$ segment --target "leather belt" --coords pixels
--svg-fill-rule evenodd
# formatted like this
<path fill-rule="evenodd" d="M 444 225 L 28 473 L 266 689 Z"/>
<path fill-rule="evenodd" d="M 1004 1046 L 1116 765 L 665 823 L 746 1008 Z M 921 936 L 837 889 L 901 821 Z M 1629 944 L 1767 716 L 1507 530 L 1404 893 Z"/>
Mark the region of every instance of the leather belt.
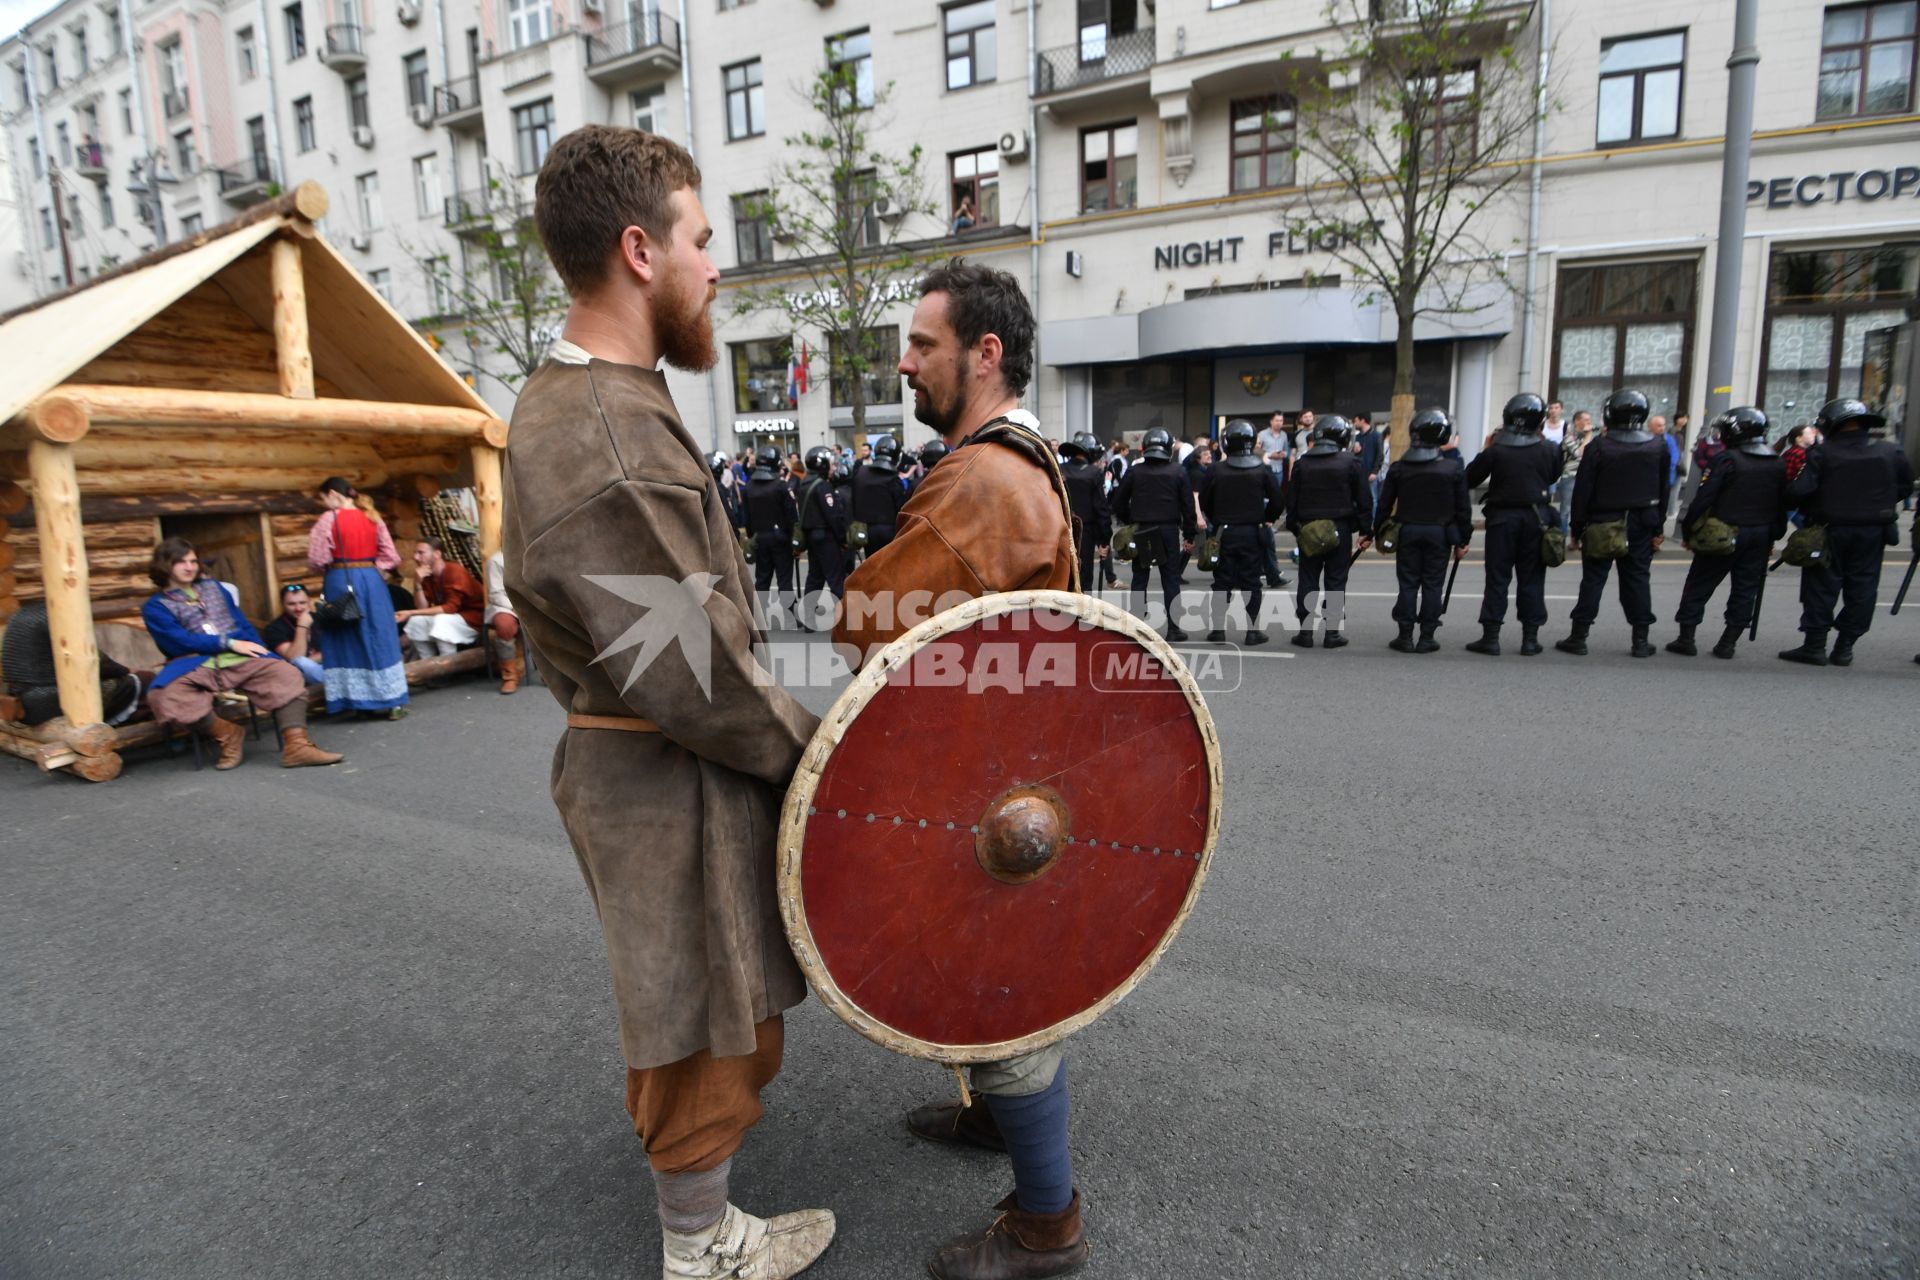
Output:
<path fill-rule="evenodd" d="M 358 559 L 356 560 L 336 560 L 329 563 L 328 568 L 372 568 L 377 566 L 374 559 Z"/>
<path fill-rule="evenodd" d="M 576 713 L 570 713 L 567 718 L 569 728 L 608 730 L 638 733 L 661 733 L 659 726 L 650 720 L 638 717 L 597 715 Z"/>

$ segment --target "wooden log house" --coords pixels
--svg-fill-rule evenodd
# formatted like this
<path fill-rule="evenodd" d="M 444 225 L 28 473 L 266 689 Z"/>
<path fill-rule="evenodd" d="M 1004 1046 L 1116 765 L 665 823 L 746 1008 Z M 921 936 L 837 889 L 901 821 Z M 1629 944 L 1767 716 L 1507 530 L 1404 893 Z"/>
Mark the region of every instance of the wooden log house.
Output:
<path fill-rule="evenodd" d="M 327 475 L 343 475 L 376 500 L 401 545 L 418 530 L 419 503 L 445 486 L 471 486 L 479 503 L 482 554 L 499 548 L 501 455 L 508 427 L 314 228 L 328 207 L 324 188 L 311 182 L 236 219 L 0 318 L 0 626 L 24 601 L 46 600 L 63 715 L 35 728 L 8 720 L 0 698 L 0 750 L 100 781 L 118 775 L 120 748 L 158 739 L 152 724 L 103 727 L 98 657 L 103 626 L 140 626 L 139 611 L 154 589 L 146 573 L 152 549 L 165 536 L 184 536 L 218 559 L 217 577 L 239 587 L 243 612 L 258 622 L 275 616 L 282 582 L 318 583 L 306 561 L 307 535 L 322 509 L 313 491 Z"/>

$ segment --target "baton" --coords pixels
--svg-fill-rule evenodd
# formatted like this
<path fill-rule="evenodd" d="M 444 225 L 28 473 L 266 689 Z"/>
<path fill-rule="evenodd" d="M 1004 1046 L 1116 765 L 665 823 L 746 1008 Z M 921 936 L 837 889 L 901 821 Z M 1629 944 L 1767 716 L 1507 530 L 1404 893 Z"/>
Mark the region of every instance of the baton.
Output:
<path fill-rule="evenodd" d="M 1753 612 L 1748 633 L 1749 643 L 1757 642 L 1758 625 L 1764 600 L 1766 578 L 1763 576 L 1759 583 L 1755 598 Z"/>
<path fill-rule="evenodd" d="M 1781 555 L 1772 562 L 1768 567 L 1768 573 L 1775 571 L 1784 563 L 1785 557 L 1784 550 Z"/>
<path fill-rule="evenodd" d="M 1920 548 L 1917 548 L 1910 562 L 1902 583 L 1890 610 L 1890 614 L 1897 614 L 1902 606 L 1914 579 L 1916 567 L 1920 565 Z"/>
<path fill-rule="evenodd" d="M 1448 607 L 1453 589 L 1455 580 L 1464 557 L 1454 559 L 1446 584 L 1440 612 L 1443 616 Z"/>

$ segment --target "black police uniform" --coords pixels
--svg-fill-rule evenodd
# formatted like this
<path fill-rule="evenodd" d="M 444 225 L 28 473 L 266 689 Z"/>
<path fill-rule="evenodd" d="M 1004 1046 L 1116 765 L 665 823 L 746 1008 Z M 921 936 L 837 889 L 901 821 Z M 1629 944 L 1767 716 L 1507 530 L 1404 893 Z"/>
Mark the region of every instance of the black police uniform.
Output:
<path fill-rule="evenodd" d="M 1395 556 L 1398 596 L 1391 617 L 1404 628 L 1417 623 L 1427 637 L 1441 625 L 1442 594 L 1452 548 L 1467 544 L 1471 535 L 1471 506 L 1464 468 L 1456 459 L 1437 457 L 1403 459 L 1389 469 L 1382 486 L 1378 508 L 1382 526 L 1390 516 L 1399 520 L 1401 527 Z M 1356 459 L 1356 469 L 1364 476 L 1364 463 Z"/>
<path fill-rule="evenodd" d="M 1095 593 L 1098 581 L 1095 575 L 1096 548 L 1110 544 L 1111 537 L 1111 510 L 1105 490 L 1106 474 L 1101 468 L 1083 459 L 1076 458 L 1062 464 L 1061 472 L 1074 522 L 1074 536 L 1079 565 L 1079 580 L 1083 593 Z"/>
<path fill-rule="evenodd" d="M 1650 573 L 1654 537 L 1661 533 L 1670 490 L 1669 456 L 1665 440 L 1644 431 L 1627 432 L 1637 439 L 1624 439 L 1610 430 L 1588 444 L 1576 473 L 1569 529 L 1574 538 L 1581 538 L 1587 525 L 1625 519 L 1629 553 L 1619 561 L 1619 600 L 1631 627 L 1648 629 L 1655 621 L 1651 602 Z M 1582 581 L 1571 619 L 1576 627 L 1590 627 L 1598 616 L 1601 598 L 1614 561 L 1582 555 Z"/>
<path fill-rule="evenodd" d="M 1507 612 L 1509 585 L 1517 575 L 1517 617 L 1523 628 L 1538 628 L 1546 624 L 1545 567 L 1540 556 L 1543 530 L 1557 523 L 1550 496 L 1563 468 L 1560 447 L 1538 435 L 1501 432 L 1465 469 L 1469 489 L 1488 485 L 1484 499 L 1486 576 L 1479 622 L 1484 626 L 1502 626 Z"/>
<path fill-rule="evenodd" d="M 1789 502 L 1806 512 L 1811 523 L 1826 525 L 1825 563 L 1802 570 L 1801 587 L 1802 616 L 1800 627 L 1811 644 L 1835 629 L 1837 645 L 1847 646 L 1870 630 L 1886 546 L 1898 545 L 1897 508 L 1913 491 L 1913 471 L 1904 453 L 1895 444 L 1873 440 L 1864 429 L 1838 431 L 1809 451 L 1805 466 L 1789 487 Z"/>
<path fill-rule="evenodd" d="M 1304 523 L 1326 518 L 1335 521 L 1339 540 L 1335 549 L 1324 556 L 1301 556 L 1296 593 L 1296 618 L 1304 624 L 1312 615 L 1310 600 L 1322 587 L 1328 594 L 1344 593 L 1350 572 L 1354 532 L 1371 524 L 1372 495 L 1358 457 L 1342 447 L 1315 444 L 1296 460 L 1286 489 L 1286 526 L 1297 538 Z M 1343 618 L 1327 617 L 1327 629 L 1330 634 L 1341 630 Z"/>
<path fill-rule="evenodd" d="M 1138 601 L 1132 607 L 1136 613 L 1144 613 L 1145 595 L 1153 565 L 1159 565 L 1163 598 L 1170 625 L 1174 625 L 1179 576 L 1184 558 L 1182 541 L 1191 541 L 1197 529 L 1193 498 L 1185 469 L 1173 461 L 1141 458 L 1127 468 L 1113 497 L 1113 516 L 1120 524 L 1135 524 L 1139 552 L 1134 559 L 1130 595 Z"/>
<path fill-rule="evenodd" d="M 1699 625 L 1713 591 L 1731 574 L 1732 582 L 1724 616 L 1727 629 L 1735 633 L 1748 627 L 1765 576 L 1772 544 L 1787 532 L 1787 485 L 1784 457 L 1754 454 L 1731 447 L 1712 459 L 1706 476 L 1682 518 L 1681 530 L 1691 531 L 1696 521 L 1710 515 L 1738 529 L 1734 550 L 1729 555 L 1694 554 L 1674 620 L 1685 628 Z"/>
<path fill-rule="evenodd" d="M 803 594 L 810 597 L 825 587 L 836 599 L 843 596 L 846 570 L 842 547 L 847 525 L 846 507 L 835 486 L 823 477 L 812 477 L 799 482 L 798 491 L 800 522 L 806 545 L 808 566 Z"/>
<path fill-rule="evenodd" d="M 1266 526 L 1282 517 L 1285 496 L 1277 478 L 1263 460 L 1257 467 L 1232 467 L 1222 461 L 1207 470 L 1202 483 L 1198 502 L 1210 529 L 1220 537 L 1220 556 L 1214 571 L 1212 629 L 1222 630 L 1232 590 L 1244 593 L 1249 630 L 1258 630 L 1265 575 Z"/>
<path fill-rule="evenodd" d="M 776 585 L 781 592 L 790 592 L 794 585 L 794 556 L 790 532 L 799 519 L 793 490 L 785 479 L 770 476 L 749 479 L 744 500 L 746 526 L 753 539 L 755 551 L 755 587 L 761 593 Z"/>
<path fill-rule="evenodd" d="M 862 522 L 867 526 L 866 554 L 870 556 L 887 546 L 895 536 L 899 508 L 906 502 L 907 492 L 898 474 L 870 464 L 860 467 L 854 474 L 851 485 L 851 520 Z"/>

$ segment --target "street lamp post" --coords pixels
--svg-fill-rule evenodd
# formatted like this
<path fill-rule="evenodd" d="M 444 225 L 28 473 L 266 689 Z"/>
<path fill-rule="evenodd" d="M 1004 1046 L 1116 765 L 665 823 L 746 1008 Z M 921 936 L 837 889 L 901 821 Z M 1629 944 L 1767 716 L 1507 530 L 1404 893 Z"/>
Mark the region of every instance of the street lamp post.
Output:
<path fill-rule="evenodd" d="M 1759 53 L 1755 42 L 1759 0 L 1737 0 L 1732 51 L 1728 59 L 1729 81 L 1713 303 L 1707 373 L 1707 399 L 1703 425 L 1731 406 L 1735 342 L 1738 332 L 1746 201 L 1753 119 L 1753 99 Z"/>

